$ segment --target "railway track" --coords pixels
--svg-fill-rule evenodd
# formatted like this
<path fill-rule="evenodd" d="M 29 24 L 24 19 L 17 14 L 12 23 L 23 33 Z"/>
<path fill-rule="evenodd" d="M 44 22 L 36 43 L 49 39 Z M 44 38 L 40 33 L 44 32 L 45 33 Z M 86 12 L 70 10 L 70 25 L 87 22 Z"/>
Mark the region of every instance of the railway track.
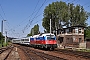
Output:
<path fill-rule="evenodd" d="M 59 53 L 60 53 L 72 56 L 85 58 L 88 59 L 90 59 L 90 52 L 84 52 L 78 51 L 68 50 L 60 49 L 56 49 L 58 50 L 54 50 L 54 52 Z"/>
<path fill-rule="evenodd" d="M 0 54 L 7 50 L 12 46 L 10 44 L 9 46 L 0 48 Z"/>
<path fill-rule="evenodd" d="M 11 49 L 10 49 L 5 57 L 5 58 L 2 59 L 5 60 L 6 60 L 11 52 L 13 50 Z"/>
<path fill-rule="evenodd" d="M 51 55 L 45 54 L 44 52 L 40 52 L 35 50 L 33 50 L 29 47 L 23 46 L 19 46 L 19 48 L 23 50 L 25 54 L 28 58 L 28 60 L 67 60 L 65 59 Z"/>
<path fill-rule="evenodd" d="M 24 56 L 25 54 L 25 59 L 28 60 L 73 60 L 71 59 L 76 60 L 90 60 L 90 53 L 85 52 L 84 54 L 84 52 L 76 51 L 68 50 L 60 49 L 56 49 L 53 51 L 47 51 L 33 48 L 25 46 L 19 46 L 21 45 L 17 46 L 16 47 L 23 51 Z M 24 57 L 23 55 L 22 57 Z"/>
<path fill-rule="evenodd" d="M 0 59 L 2 60 L 6 60 L 11 52 L 13 48 L 11 45 L 6 47 L 0 48 Z"/>

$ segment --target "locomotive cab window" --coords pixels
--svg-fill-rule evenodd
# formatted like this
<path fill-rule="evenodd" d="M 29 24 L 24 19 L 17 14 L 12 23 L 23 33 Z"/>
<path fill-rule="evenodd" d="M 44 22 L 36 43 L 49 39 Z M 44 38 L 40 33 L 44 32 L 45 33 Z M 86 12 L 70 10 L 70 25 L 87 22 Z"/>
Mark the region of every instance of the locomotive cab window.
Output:
<path fill-rule="evenodd" d="M 49 37 L 47 37 L 47 40 L 55 40 L 55 38 Z"/>
<path fill-rule="evenodd" d="M 53 35 L 47 35 L 47 40 L 55 40 L 55 36 Z"/>

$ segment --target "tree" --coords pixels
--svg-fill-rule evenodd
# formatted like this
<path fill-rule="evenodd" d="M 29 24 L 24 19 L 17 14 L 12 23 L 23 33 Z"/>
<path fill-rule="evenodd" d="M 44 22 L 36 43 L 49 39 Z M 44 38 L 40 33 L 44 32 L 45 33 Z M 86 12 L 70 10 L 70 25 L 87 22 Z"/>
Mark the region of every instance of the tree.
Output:
<path fill-rule="evenodd" d="M 80 25 L 84 26 L 88 25 L 86 23 L 86 21 L 88 18 L 88 13 L 84 10 L 83 6 L 78 5 L 74 6 L 74 4 L 70 4 L 69 2 L 68 6 L 69 8 L 69 12 L 70 22 L 70 26 Z"/>
<path fill-rule="evenodd" d="M 32 36 L 31 32 L 30 34 L 27 35 L 27 37 Z"/>
<path fill-rule="evenodd" d="M 58 28 L 62 27 L 63 23 L 64 25 L 66 20 L 67 22 L 68 16 L 68 11 L 67 13 L 68 8 L 67 4 L 64 2 L 59 1 L 61 2 L 56 1 L 58 2 L 53 2 L 52 4 L 48 4 L 50 5 L 46 7 L 44 11 L 44 16 L 42 24 L 44 28 L 45 28 L 48 33 L 50 28 L 49 25 L 50 27 L 50 20 L 51 18 L 51 22 L 52 24 L 51 23 L 52 27 L 51 25 L 52 31 L 55 30 L 56 26 Z"/>
<path fill-rule="evenodd" d="M 0 41 L 3 37 L 3 36 L 1 32 L 0 33 Z"/>
<path fill-rule="evenodd" d="M 84 37 L 85 35 L 85 38 L 90 38 L 90 26 L 88 26 L 85 30 L 84 35 L 85 33 Z"/>
<path fill-rule="evenodd" d="M 38 34 L 39 32 L 39 25 L 38 24 L 34 26 L 34 35 Z"/>
<path fill-rule="evenodd" d="M 27 36 L 30 36 L 35 35 L 39 33 L 40 33 L 39 30 L 39 25 L 38 24 L 36 25 L 32 28 L 30 32 Z"/>
<path fill-rule="evenodd" d="M 50 18 L 51 20 L 52 25 L 51 28 L 53 32 L 56 28 L 59 29 L 64 27 L 62 26 L 71 27 L 69 26 L 81 25 L 86 26 L 87 25 L 86 20 L 88 19 L 89 15 L 84 9 L 83 6 L 78 5 L 74 6 L 73 2 L 71 5 L 70 3 L 66 4 L 67 3 L 60 1 L 61 2 L 56 1 L 58 2 L 52 2 L 54 3 L 50 4 L 47 6 L 46 7 L 44 10 L 44 12 L 43 16 L 44 16 L 43 20 L 42 25 L 45 29 L 45 32 L 49 32 L 50 26 Z"/>
<path fill-rule="evenodd" d="M 0 31 L 0 43 L 2 43 L 4 37 Z"/>

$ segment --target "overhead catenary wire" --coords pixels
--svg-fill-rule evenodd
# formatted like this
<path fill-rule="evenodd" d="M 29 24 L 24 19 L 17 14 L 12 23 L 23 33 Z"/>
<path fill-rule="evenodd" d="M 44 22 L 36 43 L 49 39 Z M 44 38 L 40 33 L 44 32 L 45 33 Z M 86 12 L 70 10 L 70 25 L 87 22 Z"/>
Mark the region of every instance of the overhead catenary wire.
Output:
<path fill-rule="evenodd" d="M 30 24 L 27 24 L 23 31 L 24 33 L 24 30 L 28 27 L 30 27 L 31 23 L 32 23 L 35 18 L 35 16 L 36 16 L 38 12 L 37 12 L 33 19 L 30 21 L 29 19 L 29 22 Z M 75 1 L 77 0 L 73 0 L 71 3 Z M 68 0 L 65 2 L 70 1 Z M 45 1 L 46 1 L 47 0 L 45 0 Z M 81 0 L 79 0 L 79 1 L 80 1 Z M 43 4 L 42 5 L 43 7 Z M 39 11 L 39 10 L 38 9 L 38 11 Z M 28 25 L 29 25 L 30 26 L 28 26 Z"/>
<path fill-rule="evenodd" d="M 36 16 L 38 15 L 38 12 L 37 15 L 35 16 L 33 16 L 35 17 L 31 19 L 30 17 L 33 17 L 31 16 L 27 17 L 30 18 L 28 21 L 29 22 L 26 27 L 26 24 L 24 28 L 25 28 L 24 30 L 23 30 L 25 34 L 25 30 L 26 29 L 27 29 L 32 26 L 30 25 L 33 23 L 34 19 L 36 19 Z M 75 4 L 79 1 L 81 0 L 76 1 L 74 0 L 72 2 L 76 3 Z M 37 12 L 35 10 L 31 15 L 33 15 Z M 20 23 L 17 28 L 21 26 L 21 23 Z M 85 4 L 84 6 L 88 5 L 89 4 Z M 89 9 L 90 6 L 85 7 L 87 8 L 88 7 Z M 71 0 L 67 0 L 67 2 L 69 1 Z M 2 17 L 1 17 L 2 19 L 4 18 Z M 26 21 L 26 20 L 25 19 L 25 21 Z"/>
<path fill-rule="evenodd" d="M 70 1 L 68 0 L 64 2 Z"/>
<path fill-rule="evenodd" d="M 38 5 L 40 0 L 38 0 L 34 9 L 31 15 L 30 15 L 26 18 L 20 23 L 16 26 L 21 26 L 22 22 L 26 23 L 23 21 L 25 21 L 29 18 L 33 17 L 31 16 L 37 11 L 35 11 Z M 29 19 L 29 20 L 30 20 L 31 19 Z"/>
<path fill-rule="evenodd" d="M 3 16 L 0 14 L 1 18 L 4 20 Z M 0 3 L 1 10 L 3 10 L 1 5 Z"/>
<path fill-rule="evenodd" d="M 35 18 L 35 17 L 34 15 L 34 19 L 28 21 L 30 22 L 28 23 L 23 31 L 25 31 L 25 29 L 29 28 L 31 24 L 34 20 Z M 73 0 L 72 2 L 71 0 L 71 3 L 75 2 L 76 3 L 80 1 L 81 0 L 75 1 L 77 0 Z M 68 2 L 69 0 L 66 1 Z M 88 7 L 89 7 L 89 6 L 88 5 Z M 36 15 L 37 15 L 37 14 L 36 13 Z"/>
<path fill-rule="evenodd" d="M 78 4 L 81 6 L 86 10 L 85 12 L 87 12 L 87 13 L 90 12 L 90 11 L 86 11 L 88 10 L 86 9 L 90 8 L 90 5 L 88 5 L 90 2 L 89 1 L 84 4 Z M 74 4 L 78 3 L 80 0 L 79 0 L 74 3 Z M 74 1 L 75 0 L 73 0 L 73 1 Z M 88 18 L 89 18 L 89 17 L 88 16 Z"/>
<path fill-rule="evenodd" d="M 72 3 L 77 0 L 73 0 L 69 3 Z"/>
<path fill-rule="evenodd" d="M 17 24 L 18 28 L 17 26 L 18 29 L 21 25 L 23 21 L 26 21 L 26 19 L 31 17 L 36 11 L 35 11 L 39 3 L 39 0 L 38 1 L 31 15 L 29 16 L 18 25 Z M 12 29 L 11 29 L 9 30 L 16 31 Z M 15 27 L 14 26 L 14 28 L 15 28 Z"/>
<path fill-rule="evenodd" d="M 4 20 L 4 19 L 0 13 L 0 17 Z"/>
<path fill-rule="evenodd" d="M 88 5 L 90 2 L 88 2 L 82 5 L 84 8 L 85 9 L 90 7 L 90 5 Z M 88 6 L 87 5 L 88 5 Z M 85 6 L 86 6 L 86 7 Z"/>
<path fill-rule="evenodd" d="M 39 0 L 38 1 L 32 13 L 29 17 L 31 18 L 32 16 L 36 11 L 35 11 L 38 5 L 39 1 Z M 30 19 L 29 18 L 29 20 L 30 20 Z"/>
<path fill-rule="evenodd" d="M 39 0 L 38 0 L 36 5 L 31 15 L 29 16 L 28 17 L 20 23 L 18 24 L 20 25 L 16 25 L 19 27 L 17 27 L 18 29 L 21 25 L 23 21 L 26 21 L 26 19 L 31 18 L 31 16 L 37 11 L 35 11 L 39 3 Z M 26 26 L 27 28 L 27 25 Z M 24 22 L 24 23 L 25 23 L 25 22 Z"/>
<path fill-rule="evenodd" d="M 83 6 L 85 10 L 85 9 L 90 7 L 90 5 L 88 5 L 90 2 L 88 2 L 80 6 Z M 73 4 L 75 4 L 81 0 L 79 0 Z M 88 5 L 88 6 L 87 5 Z M 85 7 L 86 6 L 86 7 Z"/>
<path fill-rule="evenodd" d="M 15 37 L 20 38 L 22 36 L 21 32 L 17 32 L 17 30 L 12 28 L 11 27 L 10 23 L 7 21 L 6 25 L 9 29 L 6 31 L 10 33 L 8 33 L 10 38 L 11 36 Z M 10 26 L 9 27 L 9 25 L 10 25 Z"/>
<path fill-rule="evenodd" d="M 37 16 L 37 15 L 42 7 L 46 1 L 47 0 L 43 0 L 45 1 L 43 3 L 38 10 L 35 15 L 30 22 L 32 23 Z"/>
<path fill-rule="evenodd" d="M 33 20 L 29 20 L 29 22 L 22 31 L 24 32 L 24 31 L 27 27 L 28 25 L 32 25 L 31 24 L 34 20 L 39 12 L 43 5 L 45 4 L 46 0 L 44 0 L 44 1 L 38 10 L 35 15 L 32 19 Z"/>
<path fill-rule="evenodd" d="M 15 30 L 11 28 L 10 29 L 9 22 L 7 21 L 6 25 L 9 29 L 6 31 L 10 33 L 7 33 L 10 35 L 11 33 L 11 36 L 16 36 L 19 35 L 15 32 L 17 31 Z M 17 34 L 18 35 L 16 35 L 16 34 Z"/>
<path fill-rule="evenodd" d="M 74 3 L 74 4 L 78 3 L 80 0 L 79 0 Z"/>
<path fill-rule="evenodd" d="M 6 15 L 3 9 L 1 3 L 0 5 L 1 9 L 6 19 Z"/>
<path fill-rule="evenodd" d="M 29 22 L 22 31 L 24 33 L 25 30 L 27 27 L 30 27 L 30 25 L 29 24 L 32 23 L 33 20 L 31 22 L 29 18 Z M 39 8 L 38 12 L 36 13 L 36 15 L 35 15 L 36 17 L 33 18 L 33 19 L 36 18 L 37 16 L 36 16 L 41 8 L 45 2 L 42 4 L 42 6 Z M 34 14 L 36 11 L 33 11 L 33 13 L 32 14 Z M 35 9 L 34 10 L 37 8 L 35 7 Z M 46 1 L 46 0 L 45 1 Z M 38 2 L 39 2 L 39 1 Z M 38 4 L 38 3 L 37 4 Z M 38 15 L 39 16 L 39 15 Z M 30 16 L 29 16 L 30 17 Z"/>
<path fill-rule="evenodd" d="M 41 15 L 43 14 L 38 14 L 40 15 L 37 15 L 34 19 L 40 16 Z M 30 25 L 29 23 L 29 28 L 32 23 L 33 25 L 32 21 Z"/>

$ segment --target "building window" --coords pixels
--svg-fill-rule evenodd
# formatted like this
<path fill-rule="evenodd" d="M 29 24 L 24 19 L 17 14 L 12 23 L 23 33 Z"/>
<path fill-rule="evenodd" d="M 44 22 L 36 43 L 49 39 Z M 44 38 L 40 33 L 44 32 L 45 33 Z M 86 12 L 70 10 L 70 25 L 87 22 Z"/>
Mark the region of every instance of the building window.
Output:
<path fill-rule="evenodd" d="M 69 37 L 68 39 L 67 37 L 66 43 L 70 43 Z"/>
<path fill-rule="evenodd" d="M 66 33 L 69 33 L 69 29 L 66 29 Z"/>
<path fill-rule="evenodd" d="M 81 42 L 82 38 L 79 38 L 79 42 Z"/>
<path fill-rule="evenodd" d="M 83 30 L 79 29 L 79 33 L 82 33 L 82 31 Z"/>
<path fill-rule="evenodd" d="M 73 37 L 73 42 L 75 42 L 75 37 Z"/>
<path fill-rule="evenodd" d="M 75 31 L 75 33 L 78 33 L 78 28 L 76 28 Z"/>
<path fill-rule="evenodd" d="M 69 40 L 69 38 L 66 39 Z"/>
<path fill-rule="evenodd" d="M 73 29 L 73 33 L 75 33 L 75 29 Z"/>

